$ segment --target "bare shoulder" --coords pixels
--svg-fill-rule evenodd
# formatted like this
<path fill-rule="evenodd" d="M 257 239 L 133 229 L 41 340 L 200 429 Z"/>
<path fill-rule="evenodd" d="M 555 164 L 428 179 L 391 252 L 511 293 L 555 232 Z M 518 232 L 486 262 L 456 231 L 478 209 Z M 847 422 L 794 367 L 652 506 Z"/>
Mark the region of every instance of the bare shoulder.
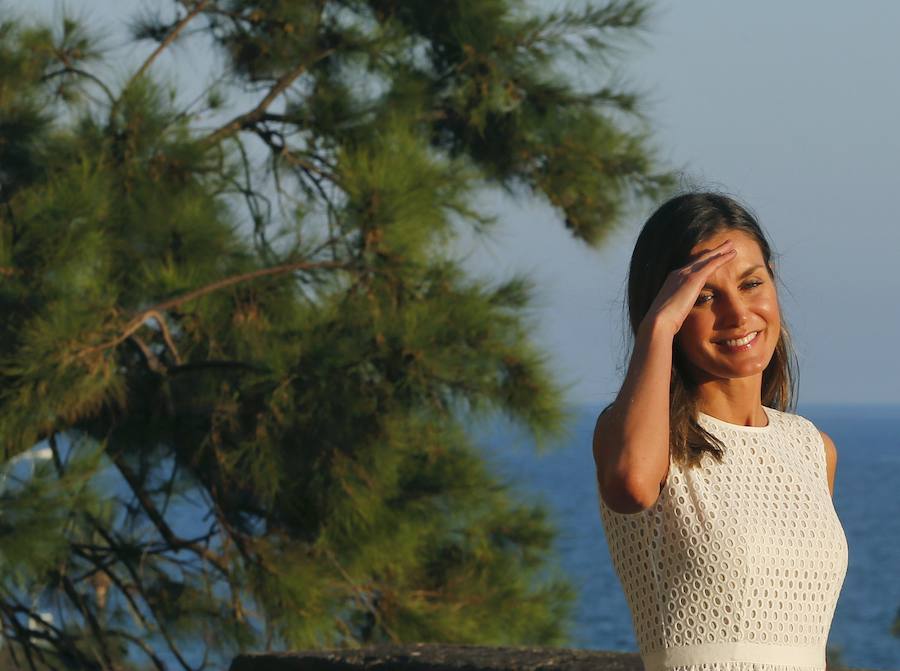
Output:
<path fill-rule="evenodd" d="M 594 434 L 593 438 L 595 447 L 596 447 L 598 435 L 603 434 L 609 415 L 609 411 L 612 407 L 612 403 L 610 403 L 600 412 L 597 418 L 594 429 Z"/>
<path fill-rule="evenodd" d="M 606 433 L 606 424 L 609 417 L 608 411 L 612 404 L 605 407 L 600 413 L 596 421 L 592 441 L 592 446 L 595 463 L 598 468 L 598 475 L 601 459 L 601 437 Z"/>
<path fill-rule="evenodd" d="M 822 438 L 824 444 L 826 460 L 830 470 L 837 461 L 837 448 L 832 438 L 826 433 L 824 431 L 818 430 Z"/>

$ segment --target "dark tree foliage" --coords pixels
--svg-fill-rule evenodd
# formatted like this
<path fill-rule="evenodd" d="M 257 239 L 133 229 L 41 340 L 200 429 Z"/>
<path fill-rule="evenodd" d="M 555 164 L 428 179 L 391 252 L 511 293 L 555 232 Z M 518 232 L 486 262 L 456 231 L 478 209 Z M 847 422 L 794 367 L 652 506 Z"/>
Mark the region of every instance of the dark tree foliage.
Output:
<path fill-rule="evenodd" d="M 563 392 L 532 339 L 526 314 L 534 286 L 522 275 L 495 282 L 472 277 L 450 251 L 463 226 L 483 233 L 495 220 L 474 206 L 476 195 L 491 187 L 550 202 L 574 237 L 597 246 L 634 200 L 659 195 L 670 179 L 656 168 L 632 93 L 616 88 L 611 63 L 620 43 L 646 21 L 644 3 L 625 0 L 537 16 L 518 0 L 161 0 L 131 25 L 136 47 L 151 45 L 146 60 L 121 81 L 113 81 L 95 35 L 71 18 L 47 27 L 7 16 L 0 26 L 0 434 L 4 460 L 0 486 L 0 616 L 6 661 L 21 668 L 221 668 L 235 651 L 410 641 L 564 644 L 574 591 L 554 563 L 552 526 L 543 507 L 522 501 L 486 465 L 471 434 L 471 418 L 501 412 L 544 441 L 564 427 Z M 203 45 L 222 71 L 197 100 L 162 83 L 162 59 L 184 59 L 189 40 Z M 604 85 L 588 91 L 569 75 L 579 58 Z"/>

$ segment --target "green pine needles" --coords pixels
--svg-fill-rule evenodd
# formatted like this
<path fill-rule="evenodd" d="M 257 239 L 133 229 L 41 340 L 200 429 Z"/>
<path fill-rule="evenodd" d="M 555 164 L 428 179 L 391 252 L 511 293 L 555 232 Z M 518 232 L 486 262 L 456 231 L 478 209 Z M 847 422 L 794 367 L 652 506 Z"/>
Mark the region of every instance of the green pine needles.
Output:
<path fill-rule="evenodd" d="M 659 196 L 671 179 L 656 169 L 632 94 L 605 82 L 588 91 L 569 75 L 580 59 L 597 79 L 612 79 L 617 44 L 644 25 L 646 9 L 640 1 L 618 1 L 538 16 L 517 0 L 160 0 L 131 24 L 138 65 L 119 78 L 96 36 L 104 29 L 67 19 L 47 27 L 7 16 L 0 26 L 0 440 L 0 615 L 3 664 L 30 669 L 222 668 L 236 651 L 354 645 L 379 642 L 446 641 L 488 644 L 565 644 L 575 592 L 554 561 L 552 524 L 543 508 L 520 498 L 487 469 L 469 431 L 471 418 L 501 411 L 545 442 L 565 425 L 563 395 L 525 320 L 534 285 L 522 275 L 495 283 L 467 275 L 451 250 L 462 225 L 486 232 L 494 220 L 476 207 L 476 194 L 492 187 L 546 199 L 575 237 L 595 246 L 620 222 L 630 200 Z M 191 43 L 200 44 L 214 66 L 209 87 L 183 92 L 164 79 Z"/>

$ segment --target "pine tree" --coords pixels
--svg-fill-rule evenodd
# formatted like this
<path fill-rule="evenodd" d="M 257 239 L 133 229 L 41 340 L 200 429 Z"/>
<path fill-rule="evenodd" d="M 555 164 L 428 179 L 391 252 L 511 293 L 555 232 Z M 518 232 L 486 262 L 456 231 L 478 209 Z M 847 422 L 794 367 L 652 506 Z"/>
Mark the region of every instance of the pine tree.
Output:
<path fill-rule="evenodd" d="M 563 392 L 531 336 L 526 312 L 535 286 L 523 275 L 492 281 L 465 273 L 451 245 L 464 226 L 483 233 L 496 221 L 473 206 L 476 194 L 491 188 L 548 200 L 574 237 L 598 246 L 634 200 L 657 195 L 671 182 L 656 166 L 633 94 L 610 83 L 589 91 L 570 74 L 577 58 L 611 79 L 615 48 L 645 23 L 647 7 L 635 0 L 538 15 L 516 0 L 184 0 L 159 3 L 158 14 L 135 18 L 134 44 L 153 42 L 152 54 L 122 82 L 105 81 L 96 33 L 71 18 L 49 26 L 7 18 L 0 27 L 0 375 L 0 434 L 4 460 L 0 494 L 0 616 L 8 661 L 20 668 L 219 668 L 235 651 L 416 641 L 564 644 L 574 591 L 553 561 L 554 530 L 543 507 L 519 498 L 488 469 L 471 433 L 471 419 L 503 412 L 545 444 L 566 425 Z M 158 56 L 179 57 L 175 40 L 203 41 L 224 73 L 193 103 L 165 82 Z"/>

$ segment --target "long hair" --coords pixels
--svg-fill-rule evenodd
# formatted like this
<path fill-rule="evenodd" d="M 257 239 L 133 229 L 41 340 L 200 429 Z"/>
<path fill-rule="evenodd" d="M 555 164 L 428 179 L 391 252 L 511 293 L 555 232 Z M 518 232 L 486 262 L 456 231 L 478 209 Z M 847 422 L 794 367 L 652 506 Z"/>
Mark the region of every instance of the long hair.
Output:
<path fill-rule="evenodd" d="M 629 270 L 627 296 L 628 312 L 633 342 L 640 325 L 670 272 L 689 263 L 691 249 L 710 236 L 726 230 L 739 230 L 753 237 L 759 245 L 770 277 L 777 285 L 777 278 L 771 263 L 772 250 L 755 216 L 732 197 L 712 192 L 690 192 L 675 196 L 661 205 L 646 221 L 635 243 Z M 687 468 L 698 466 L 704 452 L 708 452 L 721 464 L 725 447 L 716 437 L 702 428 L 697 421 L 698 402 L 697 389 L 677 342 L 673 342 L 673 358 L 670 388 L 670 448 L 673 461 Z M 763 372 L 761 394 L 762 404 L 782 411 L 795 412 L 798 365 L 789 330 L 784 319 L 780 300 L 781 331 L 773 356 Z"/>

